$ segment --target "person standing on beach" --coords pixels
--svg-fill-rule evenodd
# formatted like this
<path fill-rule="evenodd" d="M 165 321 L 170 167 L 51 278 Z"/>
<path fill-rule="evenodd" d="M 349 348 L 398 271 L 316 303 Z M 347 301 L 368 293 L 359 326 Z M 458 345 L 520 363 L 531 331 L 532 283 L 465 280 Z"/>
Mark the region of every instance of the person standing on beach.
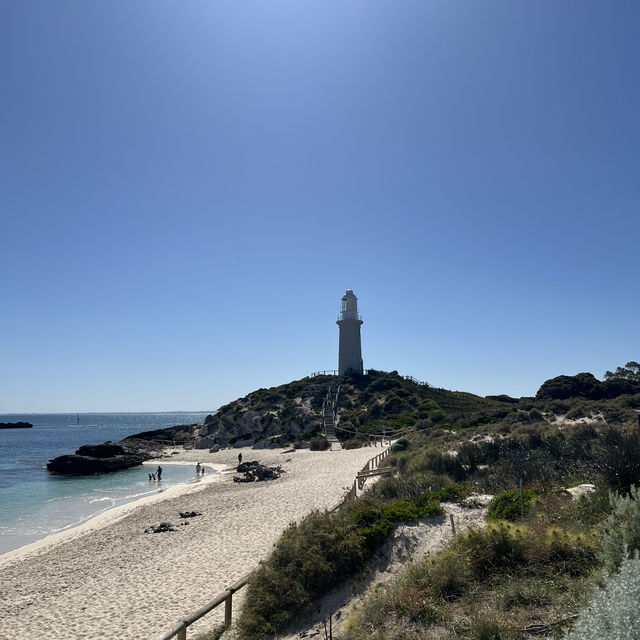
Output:
<path fill-rule="evenodd" d="M 238 456 L 238 464 L 240 465 L 242 462 L 242 453 L 239 453 Z"/>
<path fill-rule="evenodd" d="M 162 470 L 161 466 L 158 466 L 156 473 L 156 478 L 159 482 L 161 480 Z"/>

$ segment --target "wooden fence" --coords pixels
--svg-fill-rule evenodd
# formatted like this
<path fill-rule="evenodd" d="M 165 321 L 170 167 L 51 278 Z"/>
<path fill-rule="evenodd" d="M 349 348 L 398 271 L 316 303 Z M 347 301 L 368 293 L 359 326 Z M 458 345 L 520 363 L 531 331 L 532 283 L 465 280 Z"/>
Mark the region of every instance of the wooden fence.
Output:
<path fill-rule="evenodd" d="M 176 624 L 168 631 L 156 639 L 159 640 L 169 640 L 175 637 L 179 640 L 186 640 L 187 636 L 187 628 L 198 620 L 206 615 L 223 603 L 225 604 L 225 619 L 224 624 L 226 628 L 231 624 L 232 610 L 232 595 L 247 584 L 250 574 L 248 574 L 217 596 L 211 601 L 200 609 L 193 613 L 183 620 Z"/>
<path fill-rule="evenodd" d="M 225 612 L 224 627 L 230 626 L 232 615 L 232 598 L 234 594 L 247 584 L 251 574 L 247 574 L 204 606 L 176 624 L 155 640 L 170 640 L 175 637 L 179 640 L 187 640 L 187 628 L 222 604 L 225 604 Z M 358 474 L 351 488 L 342 501 L 328 511 L 333 512 L 348 500 L 357 498 L 358 490 L 362 490 L 366 478 L 383 472 L 376 470 L 380 462 L 390 454 L 390 446 L 368 461 Z"/>
<path fill-rule="evenodd" d="M 329 510 L 331 512 L 335 511 L 347 501 L 357 498 L 358 494 L 364 487 L 367 478 L 387 473 L 390 469 L 379 470 L 378 467 L 380 462 L 390 454 L 390 446 L 379 454 L 370 459 L 357 475 L 351 488 L 342 501 Z"/>

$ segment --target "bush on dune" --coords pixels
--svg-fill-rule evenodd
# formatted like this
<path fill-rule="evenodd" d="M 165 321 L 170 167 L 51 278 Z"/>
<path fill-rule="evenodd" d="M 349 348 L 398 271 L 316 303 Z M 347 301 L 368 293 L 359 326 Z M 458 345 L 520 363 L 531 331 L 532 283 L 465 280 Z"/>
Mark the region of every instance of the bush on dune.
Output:
<path fill-rule="evenodd" d="M 375 503 L 369 498 L 346 504 L 334 514 L 314 512 L 298 524 L 292 524 L 282 535 L 270 557 L 251 577 L 244 606 L 238 622 L 238 628 L 244 637 L 255 638 L 275 633 L 291 622 L 327 592 L 348 577 L 354 575 L 363 567 L 365 562 L 388 538 L 396 524 L 443 515 L 438 499 L 453 499 L 466 491 L 461 487 L 451 487 L 432 494 L 426 493 L 413 499 L 409 497 L 386 504 Z"/>
<path fill-rule="evenodd" d="M 322 435 L 318 435 L 311 438 L 310 443 L 310 450 L 315 451 L 323 451 L 329 449 L 330 445 L 329 441 L 326 437 Z"/>
<path fill-rule="evenodd" d="M 640 433 L 636 427 L 631 428 L 627 427 L 620 428 L 610 427 L 603 433 L 595 462 L 597 470 L 605 483 L 613 490 L 624 494 L 628 493 L 633 485 L 640 486 Z"/>
<path fill-rule="evenodd" d="M 501 494 L 495 497 L 489 505 L 487 517 L 494 520 L 501 519 L 511 521 L 516 521 L 530 512 L 537 500 L 536 494 L 530 490 L 524 490 L 523 493 L 522 503 L 521 503 L 519 490 L 512 490 Z"/>
<path fill-rule="evenodd" d="M 601 527 L 603 534 L 603 560 L 608 571 L 612 573 L 618 570 L 624 558 L 631 558 L 635 553 L 640 552 L 640 488 L 631 487 L 629 494 L 625 496 L 610 493 L 610 501 L 612 512 Z"/>
<path fill-rule="evenodd" d="M 587 576 L 596 564 L 596 550 L 591 540 L 585 536 L 573 535 L 554 529 L 535 529 L 502 522 L 479 530 L 472 529 L 456 537 L 448 548 L 434 557 L 410 564 L 402 577 L 393 583 L 374 592 L 366 599 L 347 625 L 345 640 L 365 640 L 369 638 L 403 637 L 396 632 L 401 629 L 408 637 L 430 637 L 424 628 L 438 626 L 440 630 L 433 637 L 449 637 L 472 638 L 485 637 L 512 638 L 507 626 L 502 620 L 494 620 L 492 625 L 487 624 L 480 611 L 459 619 L 461 607 L 469 613 L 469 599 L 473 593 L 487 599 L 483 606 L 492 601 L 508 600 L 510 611 L 514 608 L 514 598 L 518 606 L 546 606 L 556 593 L 565 591 L 566 579 Z M 547 594 L 530 585 L 545 586 Z M 501 635 L 486 636 L 490 631 Z"/>
<path fill-rule="evenodd" d="M 588 607 L 580 614 L 573 630 L 565 636 L 566 640 L 637 640 L 639 636 L 640 622 L 640 608 L 638 604 L 640 600 L 640 560 L 637 555 L 632 558 L 625 558 L 622 562 L 619 573 L 606 577 L 604 588 L 596 591 Z"/>

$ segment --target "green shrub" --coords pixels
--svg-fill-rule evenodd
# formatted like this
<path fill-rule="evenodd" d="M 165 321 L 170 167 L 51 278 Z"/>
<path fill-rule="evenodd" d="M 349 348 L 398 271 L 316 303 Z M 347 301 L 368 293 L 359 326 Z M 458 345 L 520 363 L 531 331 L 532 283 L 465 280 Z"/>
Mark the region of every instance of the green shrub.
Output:
<path fill-rule="evenodd" d="M 342 448 L 348 450 L 360 448 L 368 444 L 368 440 L 363 437 L 357 437 L 350 438 L 341 442 Z"/>
<path fill-rule="evenodd" d="M 615 494 L 610 494 L 610 501 L 612 512 L 602 526 L 603 536 L 603 560 L 608 571 L 613 573 L 619 568 L 625 555 L 625 547 L 627 557 L 632 557 L 635 552 L 640 551 L 640 488 L 631 487 L 630 494 L 626 496 L 622 496 Z"/>
<path fill-rule="evenodd" d="M 328 440 L 325 436 L 319 435 L 314 437 L 310 441 L 310 450 L 315 451 L 320 451 L 327 450 L 330 445 Z"/>
<path fill-rule="evenodd" d="M 640 432 L 637 427 L 629 428 L 618 428 L 610 427 L 603 432 L 595 464 L 596 468 L 607 485 L 613 490 L 623 494 L 628 493 L 632 485 L 640 487 Z"/>
<path fill-rule="evenodd" d="M 507 582 L 502 588 L 500 594 L 500 602 L 501 606 L 508 610 L 512 609 L 516 610 L 526 608 L 538 608 L 546 606 L 550 604 L 551 599 L 546 592 L 545 585 L 542 580 L 534 580 L 527 578 L 526 580 L 518 579 L 514 579 Z"/>
<path fill-rule="evenodd" d="M 536 608 L 567 604 L 566 593 L 573 577 L 589 575 L 595 565 L 595 550 L 592 542 L 585 537 L 568 535 L 553 529 L 532 529 L 502 522 L 480 530 L 469 530 L 455 537 L 449 547 L 434 557 L 409 564 L 405 573 L 394 582 L 369 593 L 345 627 L 344 640 L 374 640 L 436 638 L 485 639 L 489 638 L 522 639 L 524 635 L 514 632 L 514 627 L 522 629 L 523 618 L 531 619 L 530 612 L 522 612 L 522 608 L 530 608 L 536 617 L 544 615 Z M 486 611 L 502 601 L 506 610 L 497 611 L 494 625 L 486 617 Z M 503 620 L 507 614 L 517 621 L 513 625 Z"/>
<path fill-rule="evenodd" d="M 452 484 L 431 492 L 428 495 L 431 500 L 442 502 L 456 502 L 470 494 L 470 490 L 461 485 L 456 484 Z"/>
<path fill-rule="evenodd" d="M 396 523 L 414 521 L 443 514 L 441 507 L 435 501 L 406 498 L 387 505 L 363 504 L 359 501 L 348 503 L 335 514 L 314 512 L 299 524 L 293 524 L 283 533 L 269 559 L 256 570 L 250 580 L 245 603 L 238 624 L 241 633 L 250 638 L 274 633 L 288 624 L 329 590 L 361 568 L 365 560 L 388 539 Z"/>
<path fill-rule="evenodd" d="M 581 529 L 585 531 L 591 530 L 594 526 L 599 524 L 606 518 L 610 511 L 610 502 L 609 493 L 606 489 L 600 487 L 594 492 L 581 495 L 577 500 L 572 500 L 565 508 L 562 515 L 566 518 L 566 522 L 571 524 L 575 528 Z"/>
<path fill-rule="evenodd" d="M 473 619 L 467 636 L 472 640 L 503 640 L 507 637 L 499 624 L 493 620 L 490 620 L 484 617 L 481 617 Z"/>
<path fill-rule="evenodd" d="M 463 480 L 467 477 L 468 473 L 459 460 L 454 456 L 432 449 L 423 449 L 417 452 L 411 457 L 406 471 L 411 474 L 428 471 L 433 473 L 450 476 L 457 480 Z"/>
<path fill-rule="evenodd" d="M 640 636 L 640 608 L 638 604 L 640 600 L 640 560 L 637 556 L 633 558 L 625 558 L 622 562 L 619 574 L 607 577 L 605 581 L 605 588 L 596 591 L 588 607 L 580 614 L 573 630 L 564 637 L 568 640 L 637 640 Z"/>
<path fill-rule="evenodd" d="M 386 501 L 408 497 L 416 498 L 425 493 L 429 493 L 435 491 L 452 484 L 452 478 L 445 475 L 441 475 L 430 472 L 423 472 L 410 475 L 389 476 L 381 478 L 368 492 L 372 497 L 381 499 Z M 395 457 L 390 460 L 393 461 Z"/>
<path fill-rule="evenodd" d="M 392 447 L 392 451 L 394 452 L 407 451 L 411 446 L 411 442 L 405 438 L 401 438 L 396 441 Z"/>
<path fill-rule="evenodd" d="M 489 525 L 481 530 L 470 530 L 454 539 L 454 548 L 467 559 L 470 568 L 477 580 L 485 580 L 496 572 L 507 572 L 519 570 L 531 575 L 548 572 L 577 576 L 587 574 L 597 563 L 597 555 L 594 541 L 589 537 L 582 535 L 573 535 L 554 528 L 536 530 L 503 522 Z"/>
<path fill-rule="evenodd" d="M 420 589 L 426 597 L 447 601 L 456 600 L 466 593 L 471 582 L 471 573 L 463 555 L 451 550 L 440 553 L 435 559 L 426 559 L 421 563 L 417 563 L 409 566 L 406 576 L 406 584 Z"/>
<path fill-rule="evenodd" d="M 586 417 L 589 412 L 583 404 L 579 403 L 574 406 L 565 414 L 565 418 L 570 420 L 574 420 Z"/>
<path fill-rule="evenodd" d="M 506 523 L 499 523 L 495 525 L 490 525 L 483 529 L 472 529 L 457 537 L 454 542 L 454 549 L 461 555 L 467 558 L 468 564 L 476 579 L 484 580 L 497 571 L 507 570 L 525 563 L 526 553 L 526 546 L 522 531 Z"/>
<path fill-rule="evenodd" d="M 495 520 L 498 519 L 512 521 L 517 521 L 522 517 L 521 508 L 520 494 L 519 490 L 513 490 L 501 494 L 495 497 L 491 502 L 488 509 L 487 518 Z M 525 517 L 530 511 L 537 499 L 536 494 L 529 490 L 524 490 L 522 504 Z"/>
<path fill-rule="evenodd" d="M 350 575 L 361 566 L 365 556 L 361 539 L 353 535 L 345 526 L 345 519 L 314 511 L 300 523 L 290 525 L 280 538 L 268 560 L 253 573 L 248 586 L 245 603 L 238 621 L 239 628 L 245 637 L 254 638 L 266 634 L 272 634 L 292 621 L 296 614 L 310 606 L 318 598 L 345 576 Z"/>

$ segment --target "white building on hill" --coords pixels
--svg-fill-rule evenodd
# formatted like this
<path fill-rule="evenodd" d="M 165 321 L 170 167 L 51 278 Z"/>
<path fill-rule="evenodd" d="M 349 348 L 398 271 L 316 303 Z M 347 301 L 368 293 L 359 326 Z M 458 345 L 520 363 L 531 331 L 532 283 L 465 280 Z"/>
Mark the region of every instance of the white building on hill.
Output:
<path fill-rule="evenodd" d="M 363 323 L 357 309 L 357 299 L 352 290 L 348 289 L 342 299 L 342 305 L 340 317 L 337 321 L 339 328 L 339 358 L 338 369 L 340 375 L 346 375 L 355 373 L 359 374 L 363 374 L 363 362 L 362 357 L 360 327 Z"/>

